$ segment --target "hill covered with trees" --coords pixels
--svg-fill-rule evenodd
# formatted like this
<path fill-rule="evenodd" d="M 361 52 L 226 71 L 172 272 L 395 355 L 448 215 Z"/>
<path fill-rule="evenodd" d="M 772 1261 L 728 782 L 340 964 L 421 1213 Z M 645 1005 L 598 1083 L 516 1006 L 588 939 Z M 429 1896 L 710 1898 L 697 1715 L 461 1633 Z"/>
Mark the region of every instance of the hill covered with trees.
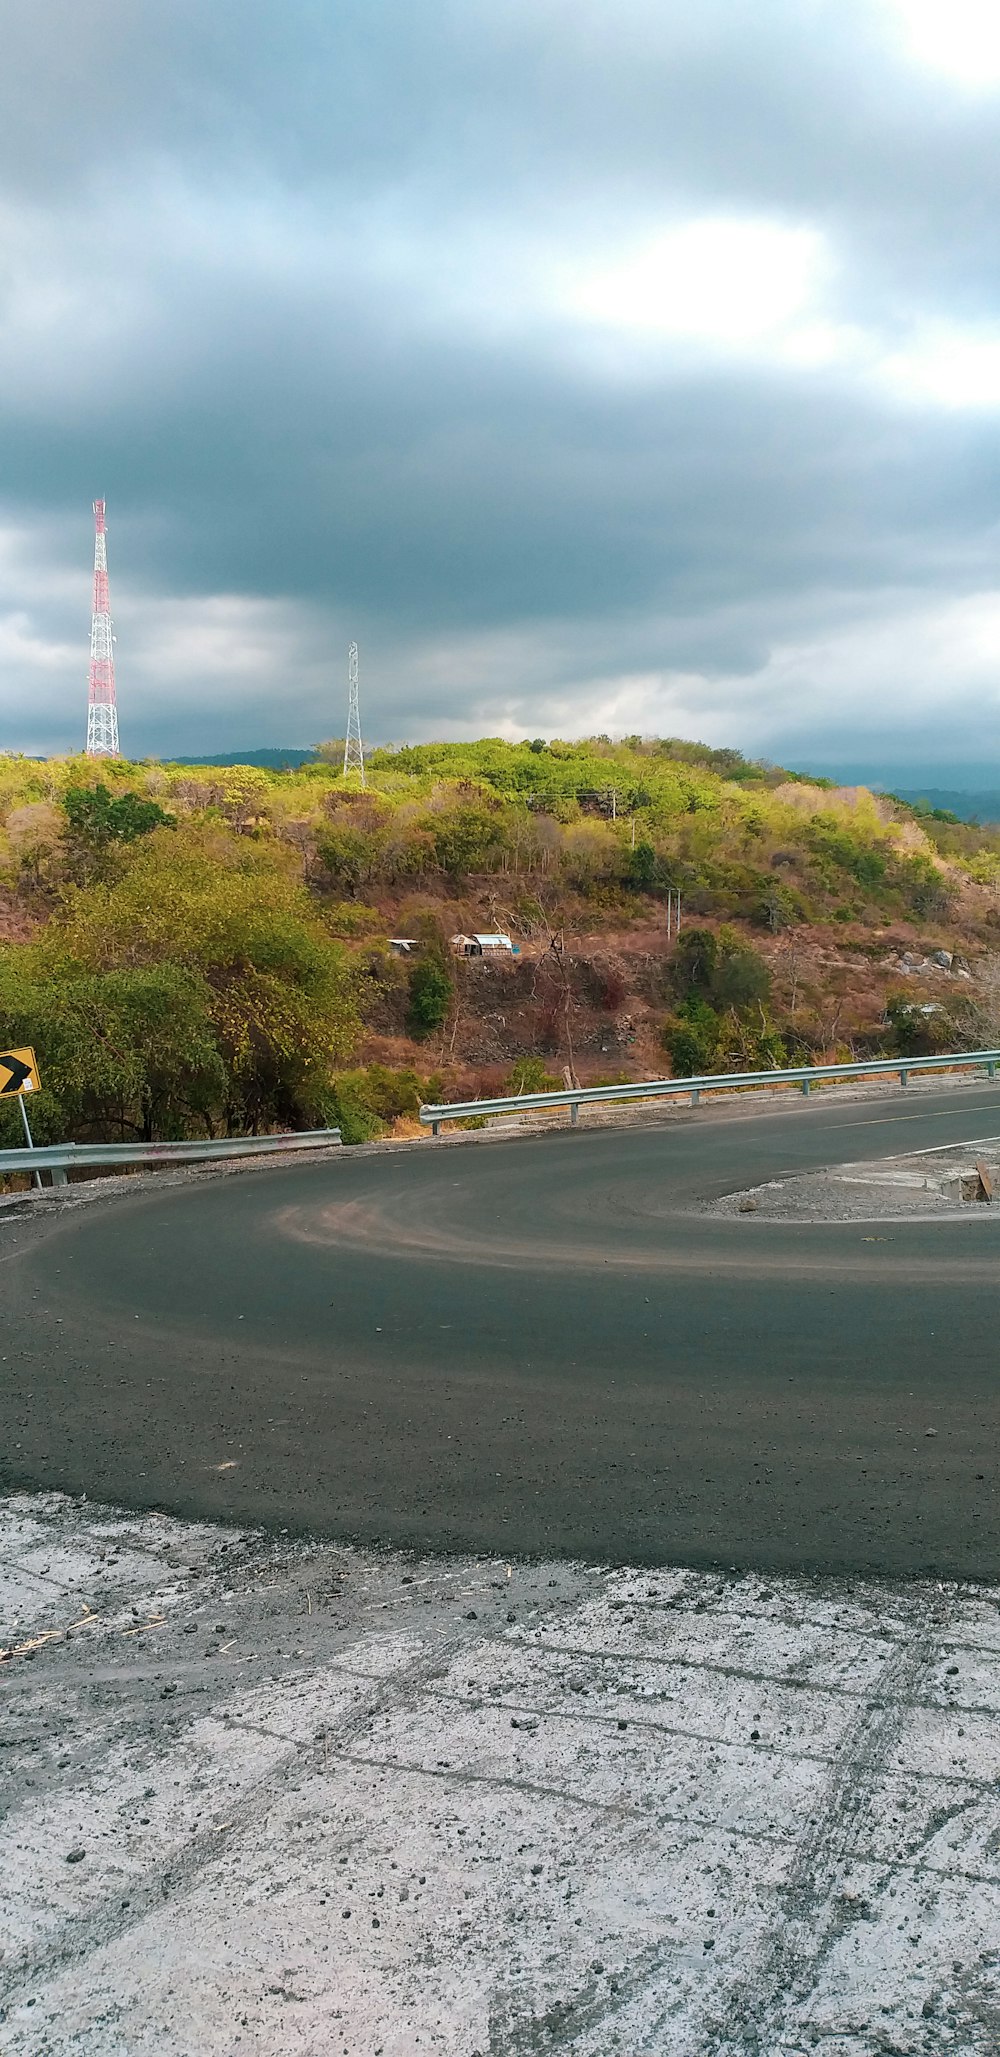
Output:
<path fill-rule="evenodd" d="M 1000 833 L 857 789 L 840 789 L 679 739 L 427 743 L 370 755 L 365 790 L 341 777 L 338 744 L 295 769 L 0 757 L 0 1046 L 34 1044 L 44 1083 L 32 1111 L 38 1140 L 185 1136 L 340 1122 L 351 1140 L 411 1124 L 421 1098 L 600 1080 L 995 1042 L 999 1025 Z M 506 930 L 519 955 L 458 962 L 448 946 L 455 931 Z M 681 940 L 667 936 L 668 893 L 682 895 Z M 0 1141 L 17 1142 L 16 1109 L 0 1109 Z M 419 946 L 403 957 L 389 947 L 401 936 Z"/>

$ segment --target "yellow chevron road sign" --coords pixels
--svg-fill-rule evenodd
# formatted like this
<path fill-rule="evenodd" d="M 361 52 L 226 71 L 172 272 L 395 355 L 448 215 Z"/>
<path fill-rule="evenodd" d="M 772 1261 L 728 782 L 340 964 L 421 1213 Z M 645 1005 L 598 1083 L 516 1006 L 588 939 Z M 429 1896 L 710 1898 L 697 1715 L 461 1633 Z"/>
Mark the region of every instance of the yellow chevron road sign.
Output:
<path fill-rule="evenodd" d="M 10 1097 L 23 1095 L 40 1090 L 40 1078 L 33 1049 L 29 1047 L 4 1052 L 0 1051 L 0 1097 Z"/>

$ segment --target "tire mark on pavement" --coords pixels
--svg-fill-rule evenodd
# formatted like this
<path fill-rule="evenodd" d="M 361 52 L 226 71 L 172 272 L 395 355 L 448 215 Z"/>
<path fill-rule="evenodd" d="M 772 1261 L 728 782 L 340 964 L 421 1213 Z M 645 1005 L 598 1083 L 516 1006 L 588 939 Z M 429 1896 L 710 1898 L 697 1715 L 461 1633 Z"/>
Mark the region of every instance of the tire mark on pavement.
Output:
<path fill-rule="evenodd" d="M 705 2057 L 774 2057 L 817 1986 L 819 1973 L 830 1952 L 854 1922 L 865 1917 L 865 1903 L 837 1891 L 846 1876 L 864 1818 L 873 1811 L 891 1754 L 900 1736 L 907 1708 L 921 1698 L 920 1685 L 938 1656 L 943 1624 L 940 1599 L 916 1592 L 911 1597 L 908 1622 L 876 1685 L 845 1733 L 810 1823 L 799 1841 L 785 1882 L 777 1896 L 782 1918 L 756 1965 L 731 1989 L 724 2015 L 710 2026 Z"/>
<path fill-rule="evenodd" d="M 257 1778 L 246 1781 L 238 1798 L 226 1802 L 225 1844 L 220 1842 L 221 1824 L 212 1825 L 185 1840 L 138 1876 L 127 1879 L 128 1899 L 113 1908 L 108 1904 L 71 1919 L 49 1936 L 40 1950 L 12 1954 L 5 1960 L 0 1999 L 11 2005 L 27 1985 L 50 1980 L 56 1972 L 79 1966 L 95 1953 L 141 1925 L 148 1915 L 180 1900 L 197 1888 L 204 1874 L 225 1853 L 228 1863 L 249 1837 L 259 1835 L 262 1811 L 274 1806 L 292 1775 L 302 1773 L 304 1752 L 318 1752 L 322 1747 L 323 1731 L 307 1739 L 299 1734 L 291 1738 L 229 1712 L 210 1707 L 198 1716 L 224 1722 L 229 1728 L 287 1744 L 284 1755 Z M 361 1705 L 337 1716 L 337 1759 L 344 1760 L 343 1743 L 372 1720 L 386 1704 L 416 1704 L 428 1681 L 436 1676 L 446 1655 L 456 1654 L 464 1639 L 457 1627 L 437 1639 L 432 1650 L 424 1648 L 410 1666 L 372 1679 L 373 1692 Z M 309 1768 L 321 1775 L 323 1758 L 318 1758 Z M 139 1715 L 148 1715 L 148 1707 L 140 1700 Z M 132 1683 L 141 1687 L 148 1681 L 133 1676 Z M 175 1734 L 171 1740 L 174 1747 L 183 1739 Z"/>

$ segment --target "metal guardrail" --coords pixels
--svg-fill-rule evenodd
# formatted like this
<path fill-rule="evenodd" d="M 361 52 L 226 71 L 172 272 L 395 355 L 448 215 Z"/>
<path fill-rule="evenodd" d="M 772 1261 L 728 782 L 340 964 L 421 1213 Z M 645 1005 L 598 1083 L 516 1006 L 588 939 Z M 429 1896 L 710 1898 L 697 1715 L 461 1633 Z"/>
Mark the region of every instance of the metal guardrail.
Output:
<path fill-rule="evenodd" d="M 319 1149 L 341 1142 L 341 1130 L 335 1128 L 304 1132 L 186 1142 L 103 1144 L 65 1144 L 0 1150 L 0 1173 L 51 1171 L 53 1184 L 66 1185 L 68 1169 L 193 1162 Z"/>
<path fill-rule="evenodd" d="M 571 1122 L 576 1125 L 580 1105 L 689 1095 L 692 1106 L 699 1103 L 702 1093 L 749 1087 L 798 1083 L 806 1096 L 813 1085 L 842 1079 L 896 1075 L 905 1086 L 912 1071 L 984 1067 L 992 1080 L 1000 1063 L 1000 1050 L 912 1058 L 872 1060 L 832 1065 L 633 1082 L 596 1088 L 565 1088 L 557 1091 L 459 1103 L 421 1106 L 419 1120 L 437 1135 L 442 1122 L 475 1118 L 487 1118 L 513 1112 L 569 1106 Z"/>

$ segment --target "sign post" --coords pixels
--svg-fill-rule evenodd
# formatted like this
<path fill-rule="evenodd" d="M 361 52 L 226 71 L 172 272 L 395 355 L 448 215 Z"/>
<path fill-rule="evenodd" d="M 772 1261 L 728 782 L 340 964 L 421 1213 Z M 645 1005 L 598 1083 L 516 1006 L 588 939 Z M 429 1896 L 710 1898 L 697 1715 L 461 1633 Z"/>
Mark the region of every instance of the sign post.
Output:
<path fill-rule="evenodd" d="M 40 1088 L 40 1078 L 33 1048 L 28 1047 L 0 1053 L 0 1097 L 17 1097 L 28 1150 L 33 1151 L 34 1145 L 25 1105 L 25 1095 Z M 42 1185 L 41 1174 L 36 1170 L 33 1175 L 34 1185 L 40 1189 Z"/>

